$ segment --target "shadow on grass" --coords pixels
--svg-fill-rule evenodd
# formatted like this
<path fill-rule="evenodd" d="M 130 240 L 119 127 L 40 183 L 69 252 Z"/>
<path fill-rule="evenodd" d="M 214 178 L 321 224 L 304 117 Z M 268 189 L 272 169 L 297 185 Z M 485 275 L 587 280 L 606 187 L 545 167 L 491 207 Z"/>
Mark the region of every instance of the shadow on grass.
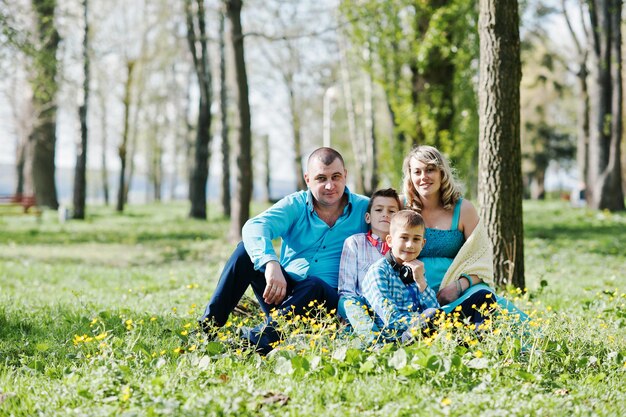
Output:
<path fill-rule="evenodd" d="M 545 241 L 545 245 L 560 246 L 565 246 L 575 244 L 585 246 L 588 251 L 601 255 L 608 255 L 612 256 L 617 255 L 624 254 L 623 248 L 626 247 L 626 224 L 595 225 L 590 223 L 582 223 L 563 224 L 559 224 L 548 226 L 542 226 L 530 225 L 525 228 L 525 237 L 540 239 Z"/>
<path fill-rule="evenodd" d="M 101 311 L 94 317 L 87 316 L 83 310 L 77 311 L 75 306 L 60 305 L 52 307 L 46 307 L 25 313 L 19 309 L 9 310 L 5 307 L 0 307 L 0 366 L 19 369 L 27 368 L 34 372 L 40 372 L 52 377 L 62 377 L 64 370 L 73 365 L 79 354 L 81 346 L 75 346 L 74 339 L 78 336 L 86 335 L 94 338 L 93 349 L 97 349 L 98 343 L 94 337 L 105 332 L 109 337 L 105 342 L 114 338 L 119 345 L 127 343 L 125 339 L 141 322 L 150 327 L 150 337 L 140 340 L 132 335 L 136 349 L 146 354 L 161 348 L 164 342 L 168 339 L 174 344 L 178 343 L 177 330 L 178 324 L 176 319 L 157 319 L 145 313 L 139 314 L 126 309 Z M 131 323 L 126 321 L 132 316 Z"/>

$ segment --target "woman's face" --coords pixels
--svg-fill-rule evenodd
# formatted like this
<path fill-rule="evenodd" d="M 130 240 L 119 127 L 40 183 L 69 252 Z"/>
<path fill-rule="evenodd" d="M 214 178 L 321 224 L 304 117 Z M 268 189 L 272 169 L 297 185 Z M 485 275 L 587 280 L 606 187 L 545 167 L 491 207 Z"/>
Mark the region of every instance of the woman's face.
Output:
<path fill-rule="evenodd" d="M 441 172 L 439 168 L 433 164 L 428 165 L 412 157 L 409 164 L 411 180 L 418 194 L 423 198 L 434 195 L 438 195 L 441 187 Z"/>

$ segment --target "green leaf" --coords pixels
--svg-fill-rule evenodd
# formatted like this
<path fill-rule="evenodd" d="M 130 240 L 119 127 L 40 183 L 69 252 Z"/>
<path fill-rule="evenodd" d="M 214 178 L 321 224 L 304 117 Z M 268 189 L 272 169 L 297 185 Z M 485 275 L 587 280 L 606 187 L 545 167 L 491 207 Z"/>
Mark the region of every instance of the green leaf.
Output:
<path fill-rule="evenodd" d="M 436 355 L 431 355 L 428 359 L 426 366 L 426 368 L 431 370 L 435 372 L 439 372 L 443 367 L 444 365 L 442 359 Z"/>
<path fill-rule="evenodd" d="M 474 358 L 468 362 L 467 366 L 470 368 L 477 369 L 484 369 L 489 367 L 489 364 L 487 358 L 482 357 L 480 358 Z"/>
<path fill-rule="evenodd" d="M 407 364 L 408 359 L 406 351 L 401 348 L 394 352 L 393 356 L 389 359 L 388 364 L 391 367 L 397 370 L 404 368 Z"/>
<path fill-rule="evenodd" d="M 518 370 L 516 373 L 516 374 L 519 378 L 524 380 L 527 381 L 532 382 L 536 380 L 536 376 L 531 373 L 522 370 Z"/>
<path fill-rule="evenodd" d="M 342 362 L 345 360 L 347 352 L 347 347 L 345 346 L 341 346 L 333 352 L 332 357 L 335 360 Z"/>
<path fill-rule="evenodd" d="M 292 361 L 284 357 L 280 356 L 276 358 L 276 363 L 274 368 L 274 372 L 279 375 L 289 375 L 293 374 L 294 370 L 293 366 L 292 365 Z"/>
<path fill-rule="evenodd" d="M 37 343 L 35 347 L 36 347 L 36 350 L 40 352 L 44 352 L 48 350 L 49 349 L 49 345 L 46 343 Z"/>
<path fill-rule="evenodd" d="M 291 358 L 291 363 L 294 370 L 309 371 L 310 367 L 310 365 L 307 359 L 301 356 L 295 356 Z"/>
<path fill-rule="evenodd" d="M 207 343 L 206 350 L 207 353 L 212 356 L 218 355 L 223 353 L 224 351 L 224 347 L 221 343 L 214 341 L 210 341 L 212 342 Z"/>

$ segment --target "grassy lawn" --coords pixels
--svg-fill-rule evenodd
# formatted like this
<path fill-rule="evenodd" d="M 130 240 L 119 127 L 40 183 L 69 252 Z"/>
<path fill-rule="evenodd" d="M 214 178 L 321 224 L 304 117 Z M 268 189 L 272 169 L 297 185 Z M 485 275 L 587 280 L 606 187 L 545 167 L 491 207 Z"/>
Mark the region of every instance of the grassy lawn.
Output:
<path fill-rule="evenodd" d="M 109 208 L 90 208 L 88 221 L 59 223 L 54 213 L 45 213 L 40 222 L 30 217 L 0 217 L 0 416 L 271 415 L 361 416 L 437 415 L 626 416 L 626 214 L 601 213 L 571 208 L 564 202 L 528 202 L 525 206 L 525 247 L 526 293 L 509 292 L 508 297 L 534 317 L 529 330 L 523 334 L 503 315 L 484 327 L 481 339 L 454 320 L 443 322 L 437 333 L 409 346 L 389 345 L 372 351 L 359 349 L 357 341 L 342 335 L 334 318 L 318 316 L 285 320 L 285 330 L 299 330 L 266 359 L 243 348 L 234 335 L 238 327 L 257 318 L 238 314 L 214 339 L 195 332 L 196 321 L 213 290 L 220 270 L 233 248 L 224 238 L 229 227 L 212 206 L 210 222 L 188 220 L 186 203 L 131 207 L 121 216 Z"/>

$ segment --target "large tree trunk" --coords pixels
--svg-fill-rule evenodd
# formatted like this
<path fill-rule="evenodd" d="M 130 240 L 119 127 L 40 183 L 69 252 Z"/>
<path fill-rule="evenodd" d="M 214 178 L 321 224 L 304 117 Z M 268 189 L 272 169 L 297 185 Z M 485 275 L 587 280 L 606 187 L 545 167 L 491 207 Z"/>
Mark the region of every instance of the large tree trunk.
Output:
<path fill-rule="evenodd" d="M 221 124 L 221 138 L 222 168 L 222 189 L 221 193 L 222 213 L 226 218 L 230 218 L 231 214 L 231 196 L 230 181 L 231 177 L 230 170 L 230 147 L 229 136 L 228 113 L 228 101 L 226 77 L 226 51 L 225 38 L 226 34 L 225 25 L 225 16 L 223 10 L 220 10 L 220 17 L 219 40 L 220 62 L 220 102 Z"/>
<path fill-rule="evenodd" d="M 230 236 L 233 241 L 241 239 L 241 230 L 244 224 L 249 219 L 250 204 L 252 193 L 253 180 L 251 150 L 250 111 L 248 93 L 248 85 L 244 54 L 244 38 L 242 33 L 241 18 L 242 0 L 225 0 L 229 20 L 231 24 L 231 40 L 233 48 L 236 76 L 236 92 L 240 125 L 237 142 L 238 146 L 237 152 L 236 177 L 230 232 Z"/>
<path fill-rule="evenodd" d="M 590 15 L 593 34 L 594 76 L 597 92 L 592 106 L 593 114 L 593 126 L 590 130 L 589 159 L 589 178 L 587 182 L 588 189 L 591 193 L 588 203 L 593 209 L 624 210 L 624 196 L 622 188 L 620 143 L 622 131 L 621 20 L 622 5 L 620 0 L 598 0 L 590 2 Z"/>
<path fill-rule="evenodd" d="M 77 150 L 74 181 L 73 209 L 73 219 L 85 219 L 86 185 L 87 146 L 88 142 L 88 127 L 87 122 L 88 112 L 90 76 L 89 67 L 90 63 L 89 58 L 89 45 L 88 0 L 83 0 L 84 24 L 83 53 L 84 76 L 83 89 L 83 103 L 79 108 L 79 116 L 81 128 L 81 136 L 80 143 Z"/>
<path fill-rule="evenodd" d="M 521 74 L 518 5 L 516 0 L 480 0 L 479 23 L 480 49 L 479 114 L 480 119 L 479 184 L 480 215 L 486 226 L 494 253 L 494 279 L 499 286 L 512 284 L 519 288 L 525 288 L 524 275 L 522 204 L 522 184 L 520 130 L 520 94 L 519 90 Z"/>
<path fill-rule="evenodd" d="M 204 4 L 203 0 L 196 0 L 196 9 L 192 10 L 191 0 L 186 0 L 187 32 L 187 37 L 199 85 L 200 93 L 198 120 L 196 130 L 195 151 L 194 163 L 190 181 L 190 200 L 191 204 L 190 217 L 198 219 L 207 219 L 206 191 L 209 171 L 210 147 L 211 136 L 210 132 L 211 124 L 211 114 L 210 109 L 212 98 L 212 91 L 206 28 Z"/>
<path fill-rule="evenodd" d="M 58 86 L 56 79 L 58 67 L 58 60 L 56 55 L 60 37 L 56 29 L 54 20 L 56 1 L 52 0 L 33 0 L 33 4 L 37 18 L 37 25 L 39 40 L 41 46 L 35 57 L 34 69 L 36 73 L 31 82 L 33 87 L 33 107 L 37 118 L 33 130 L 29 136 L 29 155 L 31 159 L 28 164 L 31 171 L 34 192 L 38 206 L 39 205 L 57 209 L 58 205 L 55 177 L 56 123 L 57 108 L 56 97 Z"/>

